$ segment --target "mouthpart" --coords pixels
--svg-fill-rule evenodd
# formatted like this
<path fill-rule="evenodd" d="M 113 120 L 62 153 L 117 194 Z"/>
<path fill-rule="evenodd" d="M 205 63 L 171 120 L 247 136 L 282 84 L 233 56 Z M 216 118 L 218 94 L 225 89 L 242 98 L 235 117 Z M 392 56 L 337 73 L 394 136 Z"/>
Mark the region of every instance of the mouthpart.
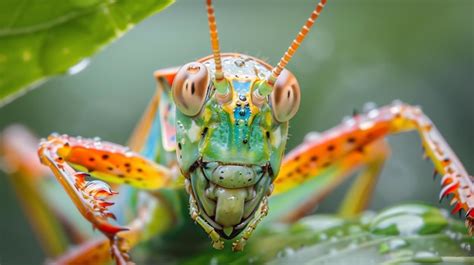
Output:
<path fill-rule="evenodd" d="M 224 163 L 216 161 L 209 162 L 199 161 L 194 170 L 190 172 L 190 181 L 187 181 L 187 189 L 190 194 L 197 201 L 197 205 L 200 209 L 199 213 L 208 224 L 212 226 L 219 235 L 226 239 L 231 239 L 237 236 L 249 223 L 253 218 L 262 201 L 263 198 L 271 193 L 272 183 L 271 169 L 269 163 L 261 166 L 256 165 L 234 164 Z"/>

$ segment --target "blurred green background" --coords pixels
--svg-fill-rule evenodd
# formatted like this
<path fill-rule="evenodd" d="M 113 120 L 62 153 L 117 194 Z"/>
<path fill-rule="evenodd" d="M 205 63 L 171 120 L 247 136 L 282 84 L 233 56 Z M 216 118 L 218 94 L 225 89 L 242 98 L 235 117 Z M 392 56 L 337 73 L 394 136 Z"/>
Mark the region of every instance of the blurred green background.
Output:
<path fill-rule="evenodd" d="M 474 173 L 474 102 L 474 0 L 445 1 L 441 0 L 331 0 L 310 34 L 288 67 L 299 79 L 303 97 L 300 111 L 291 122 L 289 148 L 296 146 L 308 132 L 325 130 L 339 123 L 342 118 L 369 101 L 382 105 L 397 99 L 422 106 L 424 111 L 435 123 L 469 171 Z M 53 131 L 88 137 L 99 136 L 103 139 L 124 144 L 155 90 L 152 72 L 158 69 L 180 65 L 210 54 L 206 15 L 203 1 L 180 0 L 165 11 L 147 20 L 90 60 L 88 67 L 79 74 L 59 77 L 47 82 L 25 96 L 0 109 L 0 130 L 13 123 L 25 124 L 40 136 L 46 136 Z M 273 65 L 277 62 L 315 5 L 315 0 L 272 1 L 238 0 L 219 0 L 215 4 L 222 51 L 244 53 L 265 59 Z M 431 178 L 432 164 L 422 160 L 420 142 L 415 132 L 388 138 L 394 150 L 379 181 L 371 208 L 376 210 L 401 201 L 414 200 L 437 205 L 439 183 Z M 0 264 L 40 264 L 44 258 L 5 176 L 0 174 Z M 335 211 L 348 183 L 330 196 L 319 208 L 320 213 Z M 441 205 L 448 208 L 447 201 Z"/>

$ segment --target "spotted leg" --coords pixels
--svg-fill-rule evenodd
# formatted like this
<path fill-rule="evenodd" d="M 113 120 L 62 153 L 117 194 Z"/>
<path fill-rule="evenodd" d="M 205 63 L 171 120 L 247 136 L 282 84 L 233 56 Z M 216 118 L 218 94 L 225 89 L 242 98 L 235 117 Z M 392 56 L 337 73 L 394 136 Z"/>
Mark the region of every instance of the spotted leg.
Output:
<path fill-rule="evenodd" d="M 116 263 L 122 263 L 127 262 L 128 257 L 125 253 L 139 241 L 147 240 L 147 237 L 161 233 L 174 224 L 175 213 L 171 212 L 167 203 L 159 200 L 154 196 L 146 196 L 145 204 L 154 205 L 147 207 L 140 206 L 139 212 L 141 216 L 132 223 L 129 231 L 119 232 L 110 242 L 114 243 L 110 245 L 107 239 L 100 239 L 82 244 L 72 249 L 53 263 L 59 264 L 102 264 L 110 261 L 109 248 L 116 257 Z M 130 138 L 128 145 L 132 151 L 141 153 L 144 157 L 172 166 L 173 157 L 168 155 L 166 151 L 172 151 L 174 143 L 174 109 L 168 97 L 168 93 L 178 67 L 159 70 L 154 73 L 157 84 L 156 92 Z M 123 162 L 122 173 L 114 172 L 107 173 L 100 169 L 96 171 L 84 164 L 86 171 L 94 170 L 89 173 L 104 180 L 134 185 L 140 188 L 155 189 L 166 185 L 169 172 L 161 167 L 153 169 L 158 174 L 151 174 L 147 178 L 136 175 L 136 179 L 132 176 L 138 172 L 140 176 L 148 170 L 138 165 L 142 163 L 149 164 L 142 157 L 133 162 Z M 153 221 L 146 214 L 160 210 L 160 226 L 152 225 L 148 226 L 147 221 Z M 114 158 L 108 154 L 99 154 L 97 158 L 104 163 L 111 162 Z M 127 155 L 138 156 L 119 147 Z M 96 162 L 95 158 L 89 158 L 89 162 Z M 148 233 L 142 234 L 144 228 Z M 110 164 L 105 170 L 110 170 Z M 116 161 L 111 164 L 117 165 Z M 103 155 L 106 155 L 106 162 Z M 137 183 L 136 180 L 143 183 Z M 112 144 L 108 145 L 117 146 Z"/>
<path fill-rule="evenodd" d="M 471 235 L 474 231 L 474 190 L 473 179 L 466 171 L 460 161 L 428 117 L 417 107 L 397 102 L 390 105 L 355 116 L 342 124 L 321 134 L 320 137 L 307 141 L 289 153 L 283 162 L 281 170 L 275 182 L 275 193 L 280 193 L 291 189 L 309 180 L 321 175 L 323 170 L 338 170 L 342 173 L 335 176 L 347 174 L 342 166 L 346 160 L 361 154 L 369 155 L 373 144 L 389 135 L 414 130 L 418 131 L 427 157 L 433 162 L 436 172 L 442 175 L 440 199 L 452 193 L 453 214 L 465 209 L 466 215 L 466 224 Z M 360 178 L 359 184 L 350 192 L 351 196 L 358 194 L 368 196 L 364 191 L 366 187 L 372 188 L 375 180 L 372 176 L 376 176 L 381 166 L 376 164 L 370 169 L 373 173 Z M 366 204 L 357 202 L 357 198 L 350 197 L 358 203 L 355 204 L 347 200 L 343 208 L 355 212 L 362 210 Z M 327 187 L 333 187 L 335 182 L 339 182 L 340 177 L 333 180 L 328 180 Z M 350 162 L 347 168 L 353 168 Z M 354 163 L 359 167 L 360 163 Z"/>
<path fill-rule="evenodd" d="M 96 228 L 109 238 L 112 243 L 113 250 L 118 242 L 116 233 L 127 230 L 127 228 L 109 223 L 107 219 L 116 217 L 107 209 L 114 204 L 107 199 L 115 193 L 103 180 L 114 183 L 127 184 L 144 189 L 156 189 L 165 187 L 171 183 L 172 179 L 169 170 L 150 161 L 124 147 L 95 139 L 87 139 L 71 137 L 66 135 L 52 135 L 41 143 L 38 151 L 41 162 L 52 170 L 58 181 L 66 191 L 82 215 Z M 113 253 L 117 261 L 126 258 L 126 254 L 114 251 Z M 90 177 L 95 177 L 101 180 L 90 180 Z"/>
<path fill-rule="evenodd" d="M 341 215 L 350 217 L 358 214 L 368 206 L 379 173 L 384 163 L 390 152 L 388 145 L 384 140 L 378 140 L 365 146 L 363 152 L 359 151 L 349 153 L 345 156 L 338 158 L 329 157 L 327 158 L 320 158 L 327 160 L 320 164 L 319 168 L 311 172 L 314 176 L 299 175 L 303 170 L 297 170 L 287 178 L 280 180 L 279 176 L 275 182 L 275 189 L 273 194 L 281 194 L 295 187 L 300 183 L 313 180 L 317 181 L 317 185 L 313 185 L 313 192 L 305 195 L 308 197 L 302 199 L 303 203 L 298 203 L 290 209 L 292 210 L 281 215 L 279 219 L 284 222 L 293 222 L 298 220 L 309 213 L 334 189 L 341 184 L 354 173 L 361 171 L 350 190 L 347 194 L 341 207 Z M 311 157 L 312 166 L 316 166 L 320 157 Z M 287 168 L 284 166 L 281 172 L 286 172 Z"/>

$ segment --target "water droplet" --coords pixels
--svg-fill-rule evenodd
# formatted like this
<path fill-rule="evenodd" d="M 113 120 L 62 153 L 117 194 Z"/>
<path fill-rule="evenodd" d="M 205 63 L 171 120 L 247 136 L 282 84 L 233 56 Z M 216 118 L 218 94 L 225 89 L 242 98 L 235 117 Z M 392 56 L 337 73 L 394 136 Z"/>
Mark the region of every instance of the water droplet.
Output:
<path fill-rule="evenodd" d="M 372 221 L 370 225 L 371 227 L 371 231 L 376 234 L 393 235 L 413 235 L 421 233 L 422 234 L 430 234 L 442 231 L 447 226 L 447 220 L 442 215 L 438 209 L 426 205 L 409 204 L 405 205 L 402 205 L 390 208 L 379 213 Z"/>
<path fill-rule="evenodd" d="M 380 245 L 379 250 L 380 253 L 383 254 L 400 249 L 404 247 L 408 246 L 408 242 L 402 239 L 393 239 Z"/>
<path fill-rule="evenodd" d="M 471 244 L 467 243 L 468 242 L 464 242 L 460 244 L 460 247 L 465 250 L 469 252 L 471 251 Z"/>
<path fill-rule="evenodd" d="M 295 254 L 295 250 L 289 247 L 287 247 L 277 253 L 277 257 L 280 258 L 288 257 L 293 255 Z"/>
<path fill-rule="evenodd" d="M 393 251 L 394 250 L 402 248 L 406 246 L 408 246 L 408 242 L 402 239 L 393 239 L 388 242 L 389 249 Z"/>
<path fill-rule="evenodd" d="M 373 121 L 367 120 L 369 121 L 365 121 L 360 124 L 359 127 L 362 130 L 367 130 L 373 127 L 375 123 Z"/>
<path fill-rule="evenodd" d="M 459 241 L 465 236 L 461 233 L 450 230 L 446 230 L 445 233 L 448 237 L 454 241 Z"/>
<path fill-rule="evenodd" d="M 434 253 L 425 251 L 416 252 L 413 258 L 412 261 L 420 263 L 438 263 L 443 261 L 441 257 L 440 257 Z"/>
<path fill-rule="evenodd" d="M 243 60 L 237 59 L 239 60 L 234 61 L 235 65 L 239 67 L 241 67 L 245 66 L 245 62 Z"/>
<path fill-rule="evenodd" d="M 403 103 L 401 100 L 397 99 L 395 100 L 393 100 L 392 103 L 394 105 L 402 105 Z"/>
<path fill-rule="evenodd" d="M 83 70 L 89 65 L 90 61 L 91 60 L 87 59 L 88 58 L 84 59 L 75 65 L 69 68 L 67 72 L 68 74 L 73 75 L 77 74 Z"/>
<path fill-rule="evenodd" d="M 326 240 L 328 238 L 327 235 L 328 234 L 323 233 L 319 235 L 319 238 L 322 240 Z"/>
<path fill-rule="evenodd" d="M 358 243 L 356 241 L 352 241 L 347 247 L 348 250 L 353 250 L 357 248 L 358 247 Z"/>
<path fill-rule="evenodd" d="M 368 118 L 373 119 L 375 119 L 379 114 L 379 113 L 378 109 L 374 109 L 368 112 Z"/>
<path fill-rule="evenodd" d="M 248 264 L 256 264 L 258 262 L 258 258 L 252 257 L 251 256 L 248 260 Z"/>
<path fill-rule="evenodd" d="M 316 140 L 320 138 L 321 138 L 321 134 L 318 132 L 313 131 L 308 133 L 307 133 L 304 138 L 304 141 L 307 142 L 311 142 Z"/>
<path fill-rule="evenodd" d="M 210 261 L 210 263 L 208 264 L 213 265 L 218 265 L 219 264 L 218 259 L 217 257 L 213 257 Z"/>
<path fill-rule="evenodd" d="M 362 229 L 360 226 L 356 225 L 351 225 L 348 230 L 349 234 L 354 234 L 359 233 L 363 230 Z"/>
<path fill-rule="evenodd" d="M 356 124 L 356 120 L 353 117 L 347 116 L 343 118 L 343 123 L 347 125 L 348 126 L 352 126 Z"/>
<path fill-rule="evenodd" d="M 363 112 L 366 113 L 367 113 L 373 110 L 377 109 L 377 104 L 373 102 L 368 102 L 363 105 Z"/>

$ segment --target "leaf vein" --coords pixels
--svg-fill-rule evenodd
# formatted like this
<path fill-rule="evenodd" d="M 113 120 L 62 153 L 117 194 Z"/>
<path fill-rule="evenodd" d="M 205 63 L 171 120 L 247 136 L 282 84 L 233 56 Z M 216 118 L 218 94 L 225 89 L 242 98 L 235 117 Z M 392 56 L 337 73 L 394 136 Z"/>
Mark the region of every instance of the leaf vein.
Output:
<path fill-rule="evenodd" d="M 0 30 L 0 37 L 4 37 L 16 35 L 21 35 L 34 33 L 50 29 L 56 26 L 64 24 L 68 22 L 95 12 L 97 12 L 98 8 L 106 8 L 111 5 L 115 3 L 101 3 L 99 5 L 87 8 L 80 11 L 74 11 L 52 20 L 39 24 L 33 26 L 23 27 L 12 29 L 11 28 Z"/>

